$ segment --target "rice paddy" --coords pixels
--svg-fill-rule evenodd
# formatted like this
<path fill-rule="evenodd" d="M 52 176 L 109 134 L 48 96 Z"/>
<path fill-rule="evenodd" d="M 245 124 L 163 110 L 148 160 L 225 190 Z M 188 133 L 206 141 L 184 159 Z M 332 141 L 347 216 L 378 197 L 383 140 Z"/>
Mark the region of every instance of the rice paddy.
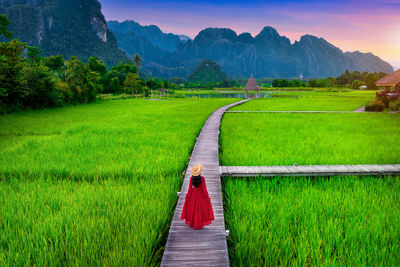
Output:
<path fill-rule="evenodd" d="M 375 98 L 375 91 L 361 91 L 339 92 L 313 92 L 275 92 L 271 98 L 266 98 L 256 99 L 239 106 L 233 108 L 232 110 L 265 111 L 353 111 L 370 102 Z"/>
<path fill-rule="evenodd" d="M 176 202 L 176 194 L 182 182 L 181 174 L 186 165 L 197 135 L 209 114 L 219 107 L 236 101 L 227 99 L 149 101 L 130 99 L 129 100 L 107 101 L 59 109 L 18 113 L 0 117 L 0 266 L 42 265 L 61 266 L 71 265 L 158 266 L 163 250 L 162 246 Z"/>
<path fill-rule="evenodd" d="M 0 266 L 42 265 L 61 266 L 69 265 L 146 266 L 159 265 L 167 232 L 186 165 L 197 136 L 207 117 L 219 107 L 235 102 L 235 99 L 172 99 L 159 101 L 131 99 L 99 102 L 92 104 L 55 109 L 17 113 L 0 117 Z M 226 228 L 230 230 L 228 241 L 231 266 L 319 265 L 370 265 L 399 266 L 400 230 L 397 224 L 400 220 L 400 177 L 372 177 L 286 178 L 275 177 L 271 178 L 223 178 Z M 220 165 L 264 165 L 325 164 L 373 164 L 400 163 L 400 118 L 398 114 L 299 114 L 229 113 L 223 117 L 220 138 Z M 376 93 L 368 91 L 329 92 L 273 92 L 273 95 L 290 96 L 251 100 L 233 110 L 354 110 L 372 99 Z"/>
<path fill-rule="evenodd" d="M 221 127 L 220 140 L 221 144 L 220 157 L 221 165 L 230 166 L 256 166 L 279 165 L 292 165 L 296 163 L 300 165 L 370 164 L 389 164 L 400 163 L 400 117 L 396 114 L 353 114 L 283 114 L 249 113 L 229 113 L 224 115 Z"/>
<path fill-rule="evenodd" d="M 231 266 L 399 266 L 400 232 L 398 225 L 400 218 L 400 177 L 349 177 L 292 177 L 224 178 L 223 186 L 226 226 L 230 231 L 228 242 Z M 221 165 L 234 166 L 345 164 L 373 164 L 400 163 L 400 117 L 396 114 L 372 114 L 362 113 L 340 114 L 307 114 L 235 113 L 225 114 L 221 126 L 220 141 L 221 145 L 220 156 Z M 308 96 L 300 98 L 276 98 L 253 100 L 233 109 L 242 110 L 351 110 L 369 98 L 367 94 L 357 96 L 358 92 L 350 92 L 351 96 L 344 97 L 342 92 L 335 96 L 327 96 L 312 92 Z M 299 92 L 288 92 L 289 96 Z M 348 98 L 344 102 L 337 99 Z"/>
<path fill-rule="evenodd" d="M 269 179 L 265 178 L 248 179 L 226 178 L 224 187 L 225 203 L 225 220 L 230 233 L 228 240 L 231 266 L 378 266 L 399 266 L 400 262 L 400 229 L 398 225 L 400 218 L 400 177 L 353 177 L 309 178 L 277 177 Z"/>

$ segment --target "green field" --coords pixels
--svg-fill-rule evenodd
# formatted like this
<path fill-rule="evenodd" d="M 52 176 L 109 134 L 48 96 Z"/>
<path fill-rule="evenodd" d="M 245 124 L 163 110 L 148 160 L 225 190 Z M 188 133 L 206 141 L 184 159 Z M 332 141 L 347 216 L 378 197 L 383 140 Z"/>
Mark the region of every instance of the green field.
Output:
<path fill-rule="evenodd" d="M 110 100 L 84 105 L 16 113 L 0 117 L 0 266 L 71 266 L 93 265 L 120 266 L 156 266 L 160 263 L 163 247 L 186 165 L 197 136 L 208 116 L 219 107 L 235 102 L 238 99 L 186 99 L 142 100 L 140 99 Z M 230 258 L 232 266 L 289 265 L 373 265 L 396 266 L 400 264 L 399 250 L 400 192 L 400 178 L 383 177 L 275 178 L 225 178 L 223 182 L 226 224 L 232 235 L 228 238 Z M 366 113 L 334 114 L 227 113 L 223 118 L 220 137 L 220 165 L 236 165 L 361 164 L 400 163 L 400 114 L 370 114 Z M 343 110 L 353 110 L 355 106 L 374 97 L 374 91 L 325 92 L 272 92 L 283 97 L 252 100 L 234 109 L 251 110 Z"/>
<path fill-rule="evenodd" d="M 231 99 L 218 99 L 196 100 L 192 99 L 160 101 L 130 99 L 114 101 L 102 101 L 92 104 L 68 107 L 59 109 L 24 112 L 0 117 L 0 217 L 0 266 L 45 265 L 49 266 L 84 265 L 143 266 L 158 265 L 162 251 L 162 242 L 169 225 L 176 201 L 176 194 L 182 182 L 181 176 L 197 136 L 208 115 L 217 108 L 235 101 Z"/>
<path fill-rule="evenodd" d="M 375 98 L 375 91 L 362 91 L 340 92 L 313 92 L 275 92 L 272 94 L 273 98 L 268 98 L 256 99 L 239 106 L 232 108 L 232 110 L 247 110 L 252 111 L 256 110 L 261 111 L 353 111 L 370 102 Z"/>
<path fill-rule="evenodd" d="M 400 266 L 400 229 L 398 223 L 400 219 L 400 177 L 362 177 L 300 178 L 277 178 L 264 178 L 246 179 L 226 178 L 224 187 L 225 201 L 225 218 L 230 234 L 228 241 L 231 266 L 238 266 Z"/>
<path fill-rule="evenodd" d="M 396 114 L 369 114 L 365 113 L 359 114 L 355 113 L 345 114 L 287 114 L 253 113 L 229 113 L 224 115 L 221 127 L 220 141 L 222 145 L 220 156 L 221 165 L 234 166 L 292 165 L 296 163 L 300 165 L 349 164 L 387 164 L 400 163 L 400 117 Z"/>
<path fill-rule="evenodd" d="M 400 177 L 318 177 L 312 178 L 302 177 L 270 178 L 224 178 L 224 194 L 226 227 L 231 231 L 228 240 L 230 261 L 233 266 L 373 266 L 398 266 L 400 262 L 399 250 L 400 246 L 398 221 L 400 220 Z M 232 113 L 224 115 L 221 127 L 220 165 L 239 166 L 333 164 L 371 164 L 400 163 L 400 118 L 398 114 L 374 114 L 362 113 L 340 114 L 311 114 Z M 239 110 L 319 110 L 350 110 L 365 99 L 374 98 L 367 92 L 358 92 L 354 91 L 345 96 L 343 92 L 330 96 L 316 92 L 284 92 L 285 96 L 304 95 L 300 98 L 276 98 L 253 100 L 235 108 Z M 336 101 L 340 98 L 348 101 Z"/>

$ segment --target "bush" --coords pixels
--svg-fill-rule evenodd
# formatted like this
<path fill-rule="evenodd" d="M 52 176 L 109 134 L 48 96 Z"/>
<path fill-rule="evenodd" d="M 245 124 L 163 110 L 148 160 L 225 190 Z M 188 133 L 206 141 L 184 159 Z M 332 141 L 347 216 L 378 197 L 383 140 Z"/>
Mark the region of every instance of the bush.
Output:
<path fill-rule="evenodd" d="M 54 73 L 49 70 L 46 66 L 37 66 L 24 68 L 23 81 L 29 93 L 24 100 L 26 106 L 29 106 L 36 109 L 41 108 L 62 106 L 63 101 L 61 92 L 57 91 L 55 78 Z"/>
<path fill-rule="evenodd" d="M 389 108 L 393 111 L 400 111 L 400 100 L 395 100 L 391 102 L 390 101 Z"/>
<path fill-rule="evenodd" d="M 370 103 L 365 106 L 365 111 L 383 111 L 385 108 L 385 104 L 380 100 L 374 100 L 374 101 Z"/>

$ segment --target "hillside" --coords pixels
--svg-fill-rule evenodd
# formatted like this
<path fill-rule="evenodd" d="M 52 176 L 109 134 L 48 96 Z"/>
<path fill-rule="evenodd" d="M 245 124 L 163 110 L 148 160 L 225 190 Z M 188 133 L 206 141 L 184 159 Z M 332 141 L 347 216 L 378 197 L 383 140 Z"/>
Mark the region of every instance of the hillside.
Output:
<path fill-rule="evenodd" d="M 188 81 L 191 82 L 200 82 L 204 83 L 211 82 L 220 82 L 227 79 L 226 75 L 221 68 L 215 61 L 206 59 L 201 61 L 194 71 L 193 74 L 188 77 Z"/>
<path fill-rule="evenodd" d="M 101 4 L 96 0 L 74 0 L 70 1 L 54 0 L 26 0 L 12 1 L 0 0 L 0 13 L 8 16 L 11 21 L 10 30 L 14 32 L 13 38 L 17 38 L 22 41 L 27 43 L 32 46 L 37 46 L 44 50 L 43 55 L 61 54 L 68 58 L 72 56 L 78 56 L 81 60 L 86 60 L 91 56 L 95 56 L 99 57 L 109 65 L 116 65 L 120 60 L 124 61 L 128 59 L 125 54 L 118 47 L 117 41 L 113 33 L 108 30 L 105 19 L 101 11 Z"/>

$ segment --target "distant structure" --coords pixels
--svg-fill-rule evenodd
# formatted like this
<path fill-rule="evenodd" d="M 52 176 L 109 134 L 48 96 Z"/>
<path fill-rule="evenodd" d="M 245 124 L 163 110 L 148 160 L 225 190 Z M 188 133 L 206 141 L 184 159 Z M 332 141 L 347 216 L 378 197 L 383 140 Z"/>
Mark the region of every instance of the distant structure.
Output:
<path fill-rule="evenodd" d="M 384 88 L 389 90 L 394 89 L 394 91 L 399 91 L 400 89 L 400 70 L 397 70 L 392 73 L 385 76 L 376 82 L 375 83 L 377 87 L 384 87 Z"/>
<path fill-rule="evenodd" d="M 258 92 L 260 88 L 259 87 L 256 80 L 253 76 L 252 74 L 251 77 L 249 79 L 245 88 L 246 96 L 246 98 L 249 98 L 248 92 L 251 91 L 256 91 L 256 97 L 258 97 Z"/>
<path fill-rule="evenodd" d="M 301 81 L 304 77 L 302 73 L 301 74 L 300 72 L 299 78 Z"/>
<path fill-rule="evenodd" d="M 161 88 L 160 91 L 160 97 L 161 97 L 162 93 L 164 97 L 167 93 L 168 95 L 168 89 L 164 88 Z"/>

